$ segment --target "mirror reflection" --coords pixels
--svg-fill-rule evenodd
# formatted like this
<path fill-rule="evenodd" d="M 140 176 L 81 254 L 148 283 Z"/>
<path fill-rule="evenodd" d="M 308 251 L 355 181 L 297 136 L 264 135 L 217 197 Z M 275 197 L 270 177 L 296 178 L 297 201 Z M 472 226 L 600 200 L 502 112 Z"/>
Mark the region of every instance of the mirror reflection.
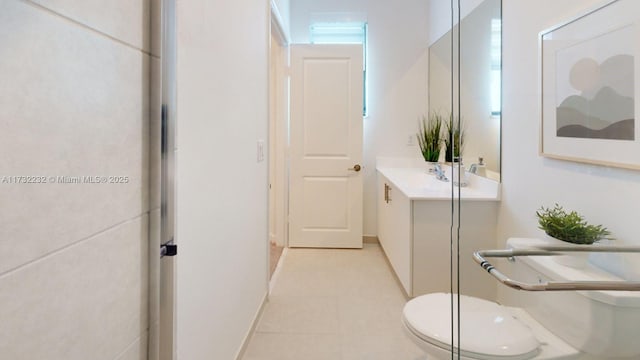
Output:
<path fill-rule="evenodd" d="M 461 147 L 461 157 L 466 170 L 499 181 L 500 177 L 501 97 L 501 0 L 484 0 L 461 19 L 462 31 L 459 35 L 460 49 L 460 96 L 459 113 L 464 142 Z M 452 47 L 452 35 L 454 42 L 458 42 L 458 27 L 457 25 L 429 47 L 429 116 L 439 115 L 449 119 L 453 108 L 457 118 L 458 112 L 458 102 L 452 103 L 452 90 L 457 92 L 453 99 L 457 99 L 458 70 L 452 72 L 452 54 L 454 62 L 458 60 L 457 46 Z M 452 81 L 456 88 L 452 89 Z"/>

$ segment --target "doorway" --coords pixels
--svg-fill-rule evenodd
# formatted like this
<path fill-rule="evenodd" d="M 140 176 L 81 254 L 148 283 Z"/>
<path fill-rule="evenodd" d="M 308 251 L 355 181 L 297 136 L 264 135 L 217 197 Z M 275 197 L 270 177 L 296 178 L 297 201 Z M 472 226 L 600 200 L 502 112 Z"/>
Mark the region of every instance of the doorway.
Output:
<path fill-rule="evenodd" d="M 269 170 L 269 279 L 273 276 L 284 249 L 287 245 L 288 239 L 287 232 L 288 190 L 287 183 L 288 171 L 286 155 L 286 150 L 288 146 L 288 104 L 289 94 L 288 55 L 289 51 L 288 42 L 276 9 L 272 7 L 270 40 L 269 77 L 269 146 L 268 150 Z"/>

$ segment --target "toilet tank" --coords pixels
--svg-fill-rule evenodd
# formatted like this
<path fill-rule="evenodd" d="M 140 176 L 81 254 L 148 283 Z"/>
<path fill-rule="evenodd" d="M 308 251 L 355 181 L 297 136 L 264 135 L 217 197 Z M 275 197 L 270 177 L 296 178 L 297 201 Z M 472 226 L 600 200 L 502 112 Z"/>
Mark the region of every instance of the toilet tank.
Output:
<path fill-rule="evenodd" d="M 640 358 L 640 342 L 636 335 L 640 329 L 640 292 L 622 291 L 551 291 L 535 292 L 510 290 L 501 291 L 509 305 L 524 308 L 527 312 L 550 331 L 580 351 L 607 359 L 622 358 Z M 549 281 L 621 281 L 622 279 L 589 263 L 584 268 L 576 269 L 556 263 L 551 256 L 518 257 L 513 261 L 501 263 L 498 267 L 515 280 L 531 283 L 537 283 Z M 542 244 L 543 240 L 535 239 L 513 238 L 508 240 L 507 247 L 520 249 Z"/>

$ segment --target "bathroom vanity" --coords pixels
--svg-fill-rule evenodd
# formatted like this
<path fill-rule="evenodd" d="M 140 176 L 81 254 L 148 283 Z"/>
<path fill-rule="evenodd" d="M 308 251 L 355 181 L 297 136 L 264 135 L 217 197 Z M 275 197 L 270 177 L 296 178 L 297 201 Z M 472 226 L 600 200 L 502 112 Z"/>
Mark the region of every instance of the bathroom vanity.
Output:
<path fill-rule="evenodd" d="M 451 291 L 451 231 L 456 234 L 458 226 L 458 206 L 452 206 L 451 198 L 458 199 L 458 189 L 448 182 L 438 180 L 419 163 L 378 160 L 377 172 L 378 238 L 389 261 L 407 295 L 413 297 L 427 293 Z M 460 265 L 459 270 L 466 275 L 461 280 L 461 293 L 487 299 L 496 299 L 496 282 L 474 263 L 472 256 L 473 251 L 496 247 L 496 225 L 498 202 L 500 198 L 500 183 L 471 174 L 467 174 L 467 186 L 461 189 Z M 443 166 L 447 177 L 451 180 L 451 167 Z M 458 263 L 454 257 L 454 266 Z M 454 292 L 456 284 L 454 275 Z"/>

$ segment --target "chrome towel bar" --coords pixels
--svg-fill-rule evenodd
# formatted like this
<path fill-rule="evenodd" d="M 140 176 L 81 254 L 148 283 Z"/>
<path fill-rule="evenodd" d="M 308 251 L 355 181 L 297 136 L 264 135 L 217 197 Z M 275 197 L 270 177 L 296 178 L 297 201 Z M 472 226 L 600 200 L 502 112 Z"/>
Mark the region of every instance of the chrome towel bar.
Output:
<path fill-rule="evenodd" d="M 476 262 L 490 274 L 503 284 L 510 287 L 518 290 L 533 291 L 564 291 L 568 290 L 577 291 L 593 290 L 608 291 L 640 291 L 640 282 L 636 281 L 555 281 L 543 282 L 535 284 L 527 283 L 511 279 L 504 274 L 487 261 L 486 258 L 511 258 L 519 256 L 550 256 L 561 255 L 568 252 L 600 252 L 623 253 L 640 253 L 640 247 L 601 246 L 583 245 L 581 246 L 537 246 L 533 248 L 521 249 L 483 250 L 474 252 L 473 257 Z"/>

